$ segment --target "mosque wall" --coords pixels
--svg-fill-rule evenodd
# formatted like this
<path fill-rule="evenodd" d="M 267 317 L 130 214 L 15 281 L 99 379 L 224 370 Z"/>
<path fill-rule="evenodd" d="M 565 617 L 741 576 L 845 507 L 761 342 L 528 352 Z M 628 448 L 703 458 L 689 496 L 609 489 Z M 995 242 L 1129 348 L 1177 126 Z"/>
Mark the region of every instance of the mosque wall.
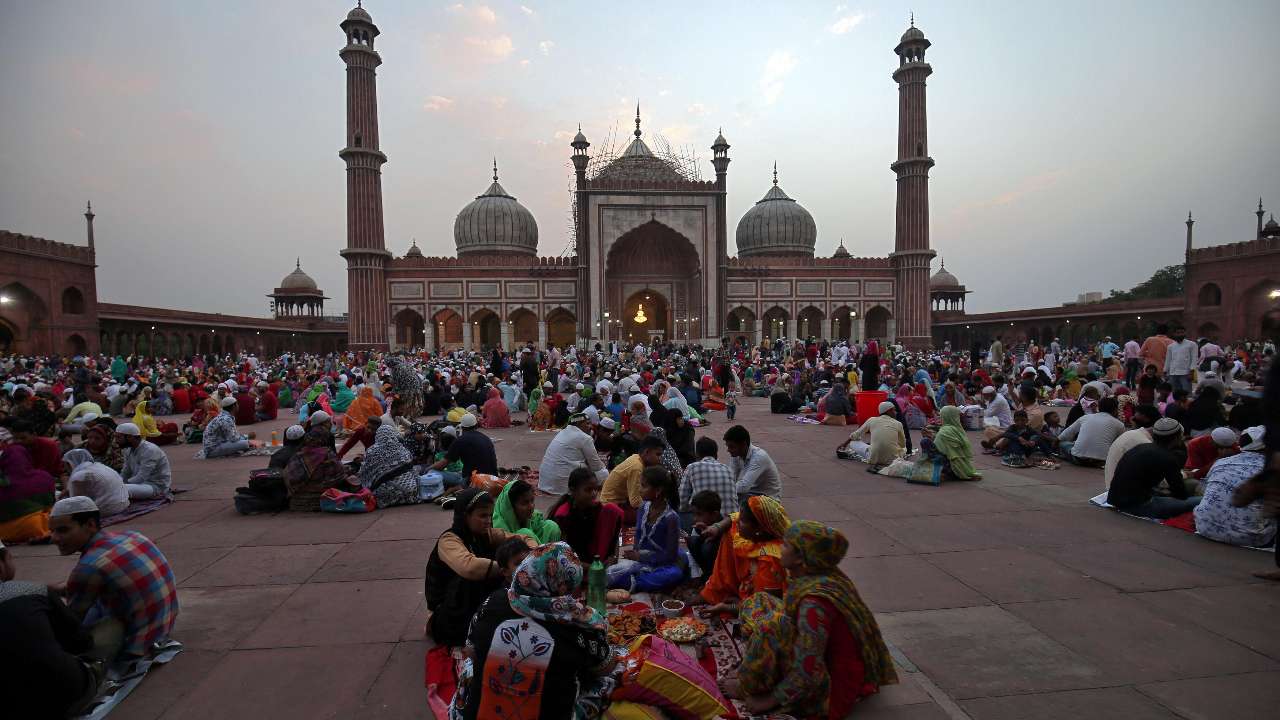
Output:
<path fill-rule="evenodd" d="M 79 354 L 98 351 L 98 302 L 96 292 L 95 255 L 91 247 L 67 244 L 0 230 L 0 354 L 7 352 L 38 354 Z"/>
<path fill-rule="evenodd" d="M 1262 338 L 1261 324 L 1263 314 L 1280 303 L 1280 238 L 1260 238 L 1255 240 L 1190 250 L 1187 257 L 1185 284 L 1186 321 L 1189 335 L 1229 340 Z"/>

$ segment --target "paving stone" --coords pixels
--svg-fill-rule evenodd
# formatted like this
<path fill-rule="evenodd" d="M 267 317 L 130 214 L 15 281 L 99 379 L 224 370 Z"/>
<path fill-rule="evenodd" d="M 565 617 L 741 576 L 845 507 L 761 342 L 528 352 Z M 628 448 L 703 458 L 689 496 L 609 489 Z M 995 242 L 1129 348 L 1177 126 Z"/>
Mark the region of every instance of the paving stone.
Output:
<path fill-rule="evenodd" d="M 269 516 L 245 516 L 218 520 L 212 519 L 196 523 L 165 539 L 166 546 L 195 548 L 206 547 L 237 547 L 249 542 L 270 529 L 274 518 Z"/>
<path fill-rule="evenodd" d="M 1138 689 L 1184 717 L 1193 720 L 1264 718 L 1276 716 L 1276 708 L 1280 706 L 1280 672 L 1263 672 L 1141 685 Z"/>
<path fill-rule="evenodd" d="M 169 563 L 176 580 L 180 585 L 189 578 L 208 567 L 231 552 L 233 548 L 224 547 L 202 548 L 180 547 L 166 547 L 164 541 L 160 541 L 159 546 L 162 552 Z"/>
<path fill-rule="evenodd" d="M 374 512 L 375 522 L 355 539 L 360 542 L 390 540 L 435 539 L 452 523 L 452 513 L 440 510 L 436 505 L 422 506 L 398 507 Z"/>
<path fill-rule="evenodd" d="M 875 495 L 876 501 L 869 502 L 862 500 L 865 496 L 834 496 L 833 501 L 849 509 L 856 515 L 867 517 L 903 517 L 937 515 L 982 514 L 1026 509 L 1022 504 L 976 487 L 972 484 L 955 483 L 938 487 L 920 486 L 917 492 L 892 493 Z"/>
<path fill-rule="evenodd" d="M 359 717 L 380 720 L 429 720 L 433 717 L 426 700 L 426 691 L 423 685 L 424 659 L 429 644 L 419 639 L 415 642 L 402 642 L 395 645 L 385 665 L 381 668 L 376 681 L 363 698 L 359 713 Z"/>
<path fill-rule="evenodd" d="M 156 720 L 171 708 L 177 708 L 174 717 L 187 717 L 185 705 L 179 705 L 209 674 L 226 655 L 226 651 L 204 650 L 187 646 L 180 654 L 167 664 L 152 668 L 143 682 L 133 690 L 127 699 L 113 710 L 109 716 L 112 720 Z"/>
<path fill-rule="evenodd" d="M 185 528 L 192 524 L 195 520 L 187 520 L 165 521 L 156 517 L 156 512 L 142 517 L 136 521 L 110 526 L 106 529 L 113 531 L 130 530 L 139 532 L 154 542 L 158 543 L 180 530 Z"/>
<path fill-rule="evenodd" d="M 425 578 L 425 564 L 435 544 L 434 540 L 396 540 L 392 541 L 350 543 L 326 561 L 311 580 L 315 582 L 350 581 L 380 579 Z"/>
<path fill-rule="evenodd" d="M 1003 607 L 1062 644 L 1072 649 L 1104 671 L 1107 677 L 1123 684 L 1280 669 L 1279 663 L 1189 622 L 1181 622 L 1142 600 L 1142 596 L 1113 595 L 1070 600 L 1012 604 Z"/>
<path fill-rule="evenodd" d="M 991 519 L 998 517 L 1000 513 L 968 515 L 937 515 L 918 517 L 877 518 L 868 516 L 866 523 L 884 532 L 915 552 L 927 553 L 985 549 L 1010 546 L 1013 542 L 1006 537 L 990 531 L 987 525 Z"/>
<path fill-rule="evenodd" d="M 855 720 L 954 720 L 950 715 L 931 701 L 926 703 L 894 706 L 874 706 L 868 707 L 864 704 L 859 704 L 849 716 Z"/>
<path fill-rule="evenodd" d="M 229 497 L 222 499 L 196 500 L 182 498 L 162 507 L 154 512 L 139 518 L 139 524 L 152 521 L 167 522 L 194 522 L 203 520 L 215 514 L 224 513 L 227 509 Z"/>
<path fill-rule="evenodd" d="M 961 702 L 963 709 L 975 720 L 1023 720 L 1030 717 L 1039 720 L 1079 720 L 1083 718 L 1124 718 L 1128 720 L 1176 720 L 1178 716 L 1131 687 L 1083 690 L 974 699 Z"/>
<path fill-rule="evenodd" d="M 989 488 L 991 492 L 1010 498 L 1028 507 L 1078 506 L 1082 502 L 1087 502 L 1089 498 L 1097 494 L 1087 490 L 1062 485 L 1048 484 L 1041 485 L 1014 485 L 1001 487 Z"/>
<path fill-rule="evenodd" d="M 886 639 L 897 647 L 934 682 L 956 699 L 1095 687 L 1108 684 L 1096 664 L 996 605 L 976 607 L 881 614 L 876 617 Z"/>
<path fill-rule="evenodd" d="M 44 584 L 58 583 L 66 581 L 71 570 L 79 560 L 79 555 L 66 556 L 56 555 L 19 555 L 16 551 L 28 548 L 12 548 L 15 570 L 15 579 Z"/>
<path fill-rule="evenodd" d="M 1280 589 L 1269 584 L 1241 587 L 1203 588 L 1140 594 L 1135 597 L 1168 617 L 1174 617 L 1197 625 L 1275 659 L 1280 661 Z"/>
<path fill-rule="evenodd" d="M 406 623 L 422 601 L 423 583 L 418 580 L 378 580 L 359 582 L 309 583 L 298 589 L 237 647 L 244 648 L 257 648 L 397 642 L 403 634 Z"/>
<path fill-rule="evenodd" d="M 842 532 L 849 541 L 849 549 L 847 554 L 848 558 L 890 555 L 899 555 L 912 554 L 911 549 L 887 534 L 877 529 L 866 521 L 851 517 L 827 523 Z"/>
<path fill-rule="evenodd" d="M 1196 567 L 1165 554 L 1131 542 L 1118 541 L 1102 543 L 1083 543 L 1062 547 L 1046 548 L 1041 552 L 1061 563 L 1117 588 L 1127 591 L 1146 591 L 1233 584 L 1238 582 L 1235 578 Z"/>
<path fill-rule="evenodd" d="M 346 543 L 355 539 L 377 521 L 376 513 L 351 514 L 341 513 L 295 513 L 285 512 L 275 516 L 271 528 L 248 541 L 244 545 L 302 545 L 316 543 Z"/>
<path fill-rule="evenodd" d="M 310 647 L 277 647 L 227 653 L 187 697 L 161 717 L 168 718 L 224 720 L 228 718 L 358 718 L 361 698 L 376 679 L 395 645 L 388 643 L 350 645 Z"/>
<path fill-rule="evenodd" d="M 297 589 L 299 585 L 267 585 L 258 587 L 182 588 L 180 595 L 180 611 L 173 635 L 187 647 L 210 650 L 230 650 L 251 632 Z"/>
<path fill-rule="evenodd" d="M 1115 590 L 1053 560 L 1025 548 L 1000 549 L 941 553 L 925 556 L 927 561 L 950 574 L 996 603 L 1006 603 L 1115 594 Z"/>
<path fill-rule="evenodd" d="M 343 546 L 336 544 L 314 545 L 244 547 L 236 548 L 201 572 L 197 573 L 183 583 L 184 587 L 255 586 L 264 585 L 288 585 L 306 582 L 327 560 Z"/>
<path fill-rule="evenodd" d="M 874 612 L 881 612 L 964 607 L 988 604 L 987 599 L 919 557 L 911 556 L 886 556 L 882 557 L 846 558 L 840 565 L 856 584 L 863 599 Z"/>

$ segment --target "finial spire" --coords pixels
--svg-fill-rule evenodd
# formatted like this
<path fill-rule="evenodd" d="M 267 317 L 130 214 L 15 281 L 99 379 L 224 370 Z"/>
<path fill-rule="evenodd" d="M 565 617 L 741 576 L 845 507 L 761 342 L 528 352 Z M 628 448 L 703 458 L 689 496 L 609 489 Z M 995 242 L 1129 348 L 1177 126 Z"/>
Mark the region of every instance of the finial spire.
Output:
<path fill-rule="evenodd" d="M 1192 215 L 1191 211 L 1188 212 L 1187 222 L 1189 223 L 1193 222 Z"/>
<path fill-rule="evenodd" d="M 773 186 L 777 186 L 778 182 L 777 173 L 777 163 L 775 159 L 773 166 Z"/>
<path fill-rule="evenodd" d="M 92 213 L 91 201 L 87 201 L 86 206 L 86 213 Z"/>
<path fill-rule="evenodd" d="M 641 136 L 641 131 L 640 127 L 641 123 L 640 112 L 640 108 L 639 101 L 637 101 L 635 122 L 636 128 L 634 132 L 634 135 L 638 140 Z"/>
<path fill-rule="evenodd" d="M 496 159 L 496 155 L 493 160 L 493 180 L 495 183 L 498 182 L 498 169 Z"/>
<path fill-rule="evenodd" d="M 914 28 L 914 14 L 912 10 L 910 13 L 910 26 Z"/>
<path fill-rule="evenodd" d="M 941 269 L 945 271 L 945 258 L 943 257 L 939 259 L 941 259 Z"/>
<path fill-rule="evenodd" d="M 1259 198 L 1258 207 L 1258 211 L 1261 212 L 1263 211 L 1263 204 L 1261 196 Z"/>

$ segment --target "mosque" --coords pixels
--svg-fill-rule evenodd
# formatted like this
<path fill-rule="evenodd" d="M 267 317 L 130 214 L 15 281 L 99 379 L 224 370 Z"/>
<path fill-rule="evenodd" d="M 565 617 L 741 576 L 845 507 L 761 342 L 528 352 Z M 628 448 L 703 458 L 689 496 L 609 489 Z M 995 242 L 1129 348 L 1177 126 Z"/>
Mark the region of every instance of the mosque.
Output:
<path fill-rule="evenodd" d="M 375 74 L 382 61 L 375 47 L 380 31 L 366 10 L 357 6 L 342 22 L 347 84 L 347 137 L 340 153 L 347 175 L 347 243 L 340 253 L 347 261 L 349 301 L 348 348 L 512 348 L 519 345 L 629 343 L 666 339 L 717 345 L 725 338 L 757 343 L 763 338 L 886 339 L 919 348 L 930 346 L 928 171 L 935 163 L 928 153 L 925 82 L 932 71 L 924 56 L 931 44 L 919 28 L 909 27 L 894 50 L 899 62 L 892 76 L 899 86 L 898 154 L 890 167 L 897 179 L 895 251 L 887 257 L 854 258 L 841 245 L 832 257 L 816 257 L 817 223 L 811 213 L 783 190 L 776 173 L 759 200 L 731 228 L 726 206 L 731 144 L 719 133 L 710 146 L 714 180 L 701 180 L 697 171 L 647 143 L 638 108 L 633 137 L 616 157 L 593 155 L 590 142 L 580 129 L 568 147 L 574 171 L 573 252 L 565 257 L 538 256 L 538 221 L 500 181 L 495 161 L 491 184 L 460 210 L 453 225 L 456 257 L 425 257 L 414 243 L 402 257 L 388 251 L 384 236 L 380 167 L 388 161 L 379 144 Z"/>

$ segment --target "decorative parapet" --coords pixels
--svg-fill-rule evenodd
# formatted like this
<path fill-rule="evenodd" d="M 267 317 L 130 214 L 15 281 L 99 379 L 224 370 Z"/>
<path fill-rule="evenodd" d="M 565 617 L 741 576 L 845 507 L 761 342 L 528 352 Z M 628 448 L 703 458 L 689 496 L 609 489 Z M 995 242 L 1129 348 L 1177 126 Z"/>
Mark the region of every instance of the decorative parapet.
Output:
<path fill-rule="evenodd" d="M 812 257 L 801 255 L 777 255 L 745 258 L 733 257 L 728 258 L 728 268 L 732 271 L 760 271 L 783 270 L 790 268 L 832 268 L 855 269 L 893 269 L 892 260 L 886 257 Z"/>
<path fill-rule="evenodd" d="M 95 263 L 95 251 L 87 246 L 74 245 L 53 241 L 47 239 L 5 231 L 0 231 L 0 250 L 7 250 L 32 255 L 91 264 Z"/>
<path fill-rule="evenodd" d="M 1280 238 L 1261 238 L 1253 240 L 1222 245 L 1192 249 L 1187 256 L 1188 261 L 1197 262 L 1239 257 L 1280 250 Z"/>

